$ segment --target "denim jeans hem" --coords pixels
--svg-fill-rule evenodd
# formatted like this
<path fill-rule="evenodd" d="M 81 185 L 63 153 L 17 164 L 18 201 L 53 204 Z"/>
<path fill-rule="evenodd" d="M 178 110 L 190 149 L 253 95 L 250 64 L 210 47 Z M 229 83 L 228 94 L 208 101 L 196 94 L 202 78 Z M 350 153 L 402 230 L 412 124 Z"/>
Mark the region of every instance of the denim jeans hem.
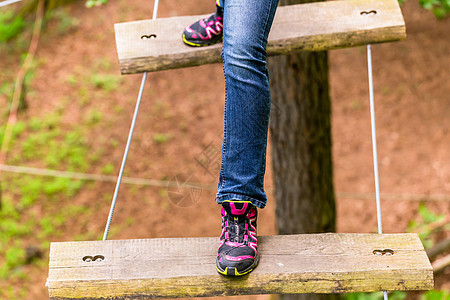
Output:
<path fill-rule="evenodd" d="M 220 204 L 225 201 L 229 201 L 233 200 L 240 201 L 249 201 L 256 207 L 262 209 L 266 206 L 266 205 L 267 204 L 262 201 L 240 194 L 224 194 L 226 195 L 217 196 L 216 199 L 217 204 Z"/>

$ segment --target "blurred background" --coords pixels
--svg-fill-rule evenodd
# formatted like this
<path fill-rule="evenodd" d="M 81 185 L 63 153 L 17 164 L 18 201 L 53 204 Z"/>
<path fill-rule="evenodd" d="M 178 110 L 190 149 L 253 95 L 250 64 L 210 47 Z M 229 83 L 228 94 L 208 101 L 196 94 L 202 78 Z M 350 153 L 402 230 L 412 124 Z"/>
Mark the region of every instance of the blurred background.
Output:
<path fill-rule="evenodd" d="M 44 9 L 37 8 L 38 1 L 24 1 L 0 8 L 0 141 L 2 145 L 0 205 L 0 299 L 49 299 L 45 283 L 47 277 L 49 245 L 51 241 L 94 240 L 102 237 L 142 75 L 120 76 L 114 36 L 114 23 L 146 19 L 152 17 L 153 1 L 131 0 L 89 1 L 47 0 Z M 450 24 L 448 1 L 425 1 L 407 0 L 401 7 L 405 18 L 408 36 L 405 42 L 373 45 L 375 99 L 384 233 L 418 232 L 427 250 L 434 251 L 431 260 L 448 260 L 450 249 Z M 109 239 L 218 236 L 220 232 L 219 209 L 214 200 L 220 157 L 223 117 L 224 82 L 221 64 L 150 73 L 128 160 Z M 377 229 L 373 176 L 367 72 L 365 47 L 329 51 L 329 69 L 332 105 L 332 125 L 334 180 L 337 208 L 337 231 L 375 233 Z M 178 1 L 160 2 L 158 17 L 204 14 L 214 11 L 214 0 Z M 274 189 L 269 145 L 266 185 L 270 204 L 260 213 L 258 235 L 276 234 Z M 436 291 L 425 293 L 392 293 L 391 299 L 450 299 L 450 266 L 436 272 Z M 346 299 L 381 299 L 380 293 L 341 295 Z M 241 299 L 269 299 L 275 296 L 257 296 L 235 297 Z M 200 183 L 187 189 L 177 186 L 186 182 Z M 42 22 L 42 30 L 35 30 L 35 22 Z"/>

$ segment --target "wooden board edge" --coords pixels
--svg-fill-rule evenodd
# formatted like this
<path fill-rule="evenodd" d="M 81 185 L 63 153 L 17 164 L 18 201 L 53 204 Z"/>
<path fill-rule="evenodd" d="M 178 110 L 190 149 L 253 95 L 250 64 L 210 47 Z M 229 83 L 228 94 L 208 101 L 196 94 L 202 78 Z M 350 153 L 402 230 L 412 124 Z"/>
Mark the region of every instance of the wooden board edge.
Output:
<path fill-rule="evenodd" d="M 172 298 L 205 297 L 241 295 L 276 294 L 321 293 L 340 293 L 390 291 L 396 290 L 400 291 L 413 290 L 430 290 L 434 288 L 432 270 L 424 269 L 420 270 L 414 270 L 406 276 L 398 276 L 398 274 L 385 272 L 383 279 L 374 280 L 369 272 L 360 272 L 356 274 L 347 274 L 354 277 L 345 279 L 333 278 L 328 273 L 316 278 L 305 278 L 301 276 L 291 276 L 287 274 L 272 275 L 271 278 L 257 278 L 249 276 L 241 278 L 233 278 L 223 277 L 218 274 L 214 279 L 210 276 L 205 277 L 189 278 L 177 278 L 166 280 L 151 280 L 139 279 L 123 281 L 117 280 L 110 282 L 104 280 L 100 281 L 49 282 L 49 294 L 51 299 L 84 299 L 117 298 L 135 299 L 148 298 Z M 253 281 L 253 286 L 245 283 L 246 279 Z M 100 289 L 106 289 L 110 292 L 99 292 Z M 73 288 L 78 285 L 78 289 Z M 412 279 L 417 276 L 416 280 Z"/>
<path fill-rule="evenodd" d="M 218 47 L 206 54 L 199 54 L 195 49 L 188 57 L 184 54 L 176 55 L 153 57 L 148 57 L 125 59 L 119 60 L 121 74 L 124 75 L 136 74 L 146 72 L 152 72 L 183 68 L 199 66 L 207 64 L 221 63 L 220 50 Z M 325 45 L 320 43 L 321 36 L 314 36 L 309 39 L 305 36 L 302 41 L 298 41 L 288 40 L 290 41 L 279 40 L 270 42 L 267 47 L 268 57 L 273 56 L 294 54 L 303 51 L 324 51 L 354 47 L 370 44 L 374 44 L 401 41 L 406 39 L 406 33 L 405 26 L 398 26 L 394 28 L 396 33 L 391 35 L 384 39 L 379 39 L 373 38 L 362 41 L 361 39 L 351 40 L 345 44 L 341 43 L 333 43 Z M 386 28 L 391 33 L 395 31 L 390 28 Z M 365 34 L 370 34 L 370 30 L 362 33 Z M 307 42 L 309 40 L 314 42 Z"/>

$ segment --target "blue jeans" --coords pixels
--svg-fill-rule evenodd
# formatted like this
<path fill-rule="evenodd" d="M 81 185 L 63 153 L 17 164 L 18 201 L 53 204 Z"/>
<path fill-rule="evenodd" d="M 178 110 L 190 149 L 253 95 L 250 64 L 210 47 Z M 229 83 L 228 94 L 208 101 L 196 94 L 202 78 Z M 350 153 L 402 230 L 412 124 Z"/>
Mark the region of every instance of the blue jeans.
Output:
<path fill-rule="evenodd" d="M 224 131 L 223 138 L 221 167 L 216 198 L 217 204 L 227 200 L 251 201 L 253 205 L 263 209 L 267 202 L 267 198 L 264 188 L 264 177 L 266 165 L 266 157 L 267 139 L 270 108 L 270 94 L 268 73 L 266 65 L 266 51 L 267 39 L 279 0 L 222 0 L 221 4 L 224 9 L 222 58 L 224 63 L 225 91 Z"/>

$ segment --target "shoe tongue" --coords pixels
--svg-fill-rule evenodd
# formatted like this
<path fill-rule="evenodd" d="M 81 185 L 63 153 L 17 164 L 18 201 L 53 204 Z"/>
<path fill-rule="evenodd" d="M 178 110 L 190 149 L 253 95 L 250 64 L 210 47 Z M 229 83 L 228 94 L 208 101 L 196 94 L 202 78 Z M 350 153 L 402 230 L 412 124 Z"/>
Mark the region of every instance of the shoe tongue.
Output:
<path fill-rule="evenodd" d="M 253 206 L 250 202 L 231 202 L 227 201 L 222 203 L 223 208 L 227 211 L 228 214 L 235 216 L 245 216 L 248 212 Z"/>

